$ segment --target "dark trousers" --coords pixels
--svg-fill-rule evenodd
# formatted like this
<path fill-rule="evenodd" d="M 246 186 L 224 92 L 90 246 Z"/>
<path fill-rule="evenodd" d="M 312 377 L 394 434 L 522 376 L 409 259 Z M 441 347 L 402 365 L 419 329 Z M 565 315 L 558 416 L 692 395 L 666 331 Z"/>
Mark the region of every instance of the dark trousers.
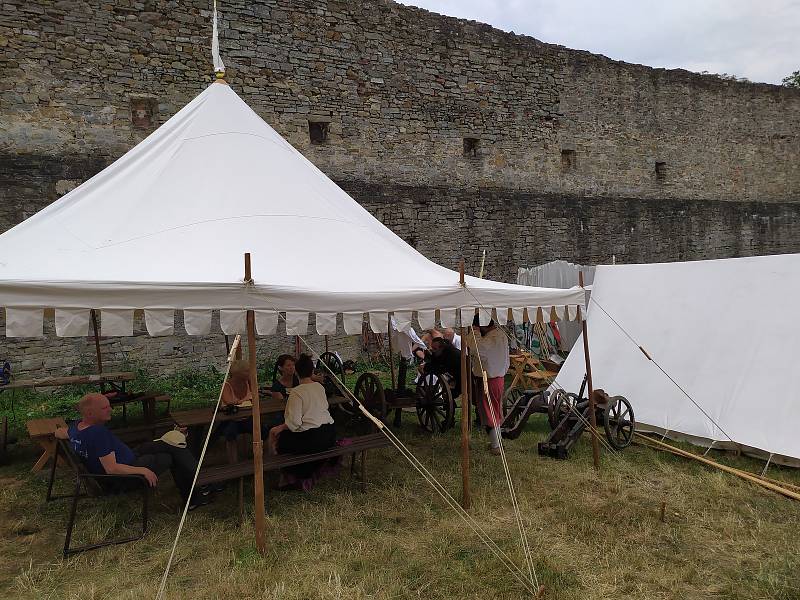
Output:
<path fill-rule="evenodd" d="M 319 427 L 300 432 L 293 432 L 289 430 L 282 431 L 278 438 L 277 449 L 279 454 L 311 454 L 324 451 L 335 445 L 336 441 L 336 432 L 333 424 L 326 424 Z M 320 460 L 287 468 L 295 476 L 303 478 L 308 477 L 319 467 Z"/>
<path fill-rule="evenodd" d="M 134 451 L 136 458 L 133 466 L 146 467 L 159 476 L 169 469 L 174 481 L 184 501 L 188 498 L 195 472 L 197 468 L 197 460 L 187 448 L 179 448 L 161 441 L 152 441 L 140 445 Z"/>

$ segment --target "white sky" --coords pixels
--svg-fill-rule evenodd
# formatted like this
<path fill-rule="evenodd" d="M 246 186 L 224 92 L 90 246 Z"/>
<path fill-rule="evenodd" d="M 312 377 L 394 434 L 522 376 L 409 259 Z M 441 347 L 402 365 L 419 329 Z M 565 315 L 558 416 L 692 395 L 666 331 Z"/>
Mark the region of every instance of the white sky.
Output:
<path fill-rule="evenodd" d="M 782 78 L 800 68 L 800 0 L 614 0 L 400 0 L 404 3 L 447 15 L 479 21 L 504 30 L 532 36 L 542 41 L 601 54 L 614 59 L 651 66 L 733 74 L 757 82 L 780 83 Z"/>

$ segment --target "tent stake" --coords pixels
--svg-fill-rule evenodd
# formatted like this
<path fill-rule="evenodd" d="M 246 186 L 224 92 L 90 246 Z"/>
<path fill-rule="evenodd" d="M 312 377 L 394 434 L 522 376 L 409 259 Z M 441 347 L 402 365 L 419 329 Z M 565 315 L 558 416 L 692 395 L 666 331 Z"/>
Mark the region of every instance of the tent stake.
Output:
<path fill-rule="evenodd" d="M 462 471 L 462 506 L 465 510 L 469 509 L 471 504 L 469 475 L 470 465 L 469 440 L 469 432 L 471 405 L 469 390 L 470 375 L 467 364 L 467 329 L 462 319 L 460 333 L 462 341 L 461 361 L 461 441 L 462 459 L 461 463 Z M 465 288 L 464 262 L 462 258 L 459 265 L 460 285 Z"/>
<path fill-rule="evenodd" d="M 597 428 L 595 404 L 595 399 L 593 393 L 593 389 L 591 367 L 588 340 L 587 322 L 584 315 L 580 315 L 580 306 L 579 309 L 579 317 L 582 317 L 582 329 L 586 371 L 588 396 L 589 400 L 589 411 L 590 415 L 593 462 L 595 468 L 599 469 L 600 465 L 599 460 L 599 447 L 597 437 Z M 583 273 L 579 271 L 579 284 L 583 289 L 584 285 Z"/>
<path fill-rule="evenodd" d="M 260 403 L 258 388 L 254 310 L 250 309 L 246 314 L 250 384 L 252 399 L 252 414 L 253 428 L 252 433 L 254 477 L 254 501 L 256 544 L 257 550 L 262 556 L 266 554 L 265 535 L 265 502 L 263 456 L 263 443 L 261 435 L 261 422 Z M 251 262 L 250 253 L 245 253 L 245 274 L 244 281 L 245 285 L 251 285 L 253 281 L 251 273 Z"/>

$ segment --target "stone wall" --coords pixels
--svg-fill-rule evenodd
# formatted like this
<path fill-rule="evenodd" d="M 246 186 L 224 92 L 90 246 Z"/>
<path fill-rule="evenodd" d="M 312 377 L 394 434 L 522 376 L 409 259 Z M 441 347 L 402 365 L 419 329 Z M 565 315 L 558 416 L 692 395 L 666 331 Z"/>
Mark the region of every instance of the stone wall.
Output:
<path fill-rule="evenodd" d="M 262 117 L 381 220 L 430 258 L 453 268 L 462 255 L 475 273 L 483 248 L 487 250 L 487 276 L 512 281 L 517 268 L 559 258 L 582 262 L 650 262 L 800 251 L 800 91 L 775 86 L 729 82 L 692 73 L 627 64 L 383 0 L 364 1 L 226 0 L 221 6 L 221 48 L 230 84 Z M 112 162 L 194 97 L 211 80 L 209 0 L 99 0 L 31 2 L 0 0 L 0 224 L 0 232 L 18 223 Z M 177 336 L 173 342 L 140 336 L 108 344 L 109 360 L 168 368 L 219 361 L 224 353 L 221 334 L 208 340 Z M 3 341 L 1 353 L 31 371 L 68 372 L 94 352 L 86 340 L 52 341 Z M 292 348 L 286 336 L 263 341 L 265 353 Z M 310 143 L 309 121 L 328 134 L 323 143 Z"/>

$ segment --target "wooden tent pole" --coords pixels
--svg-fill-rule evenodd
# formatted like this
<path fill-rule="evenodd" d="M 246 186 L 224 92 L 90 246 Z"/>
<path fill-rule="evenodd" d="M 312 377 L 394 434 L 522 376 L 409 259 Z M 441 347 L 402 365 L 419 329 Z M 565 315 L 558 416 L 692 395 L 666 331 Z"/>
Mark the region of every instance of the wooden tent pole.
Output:
<path fill-rule="evenodd" d="M 388 349 L 389 361 L 391 372 L 392 390 L 396 390 L 397 388 L 395 369 L 394 362 L 394 355 L 392 341 L 392 331 L 391 316 L 390 316 L 387 330 L 388 342 Z"/>
<path fill-rule="evenodd" d="M 580 306 L 579 309 L 579 318 L 581 316 L 583 341 L 589 402 L 590 421 L 592 430 L 591 435 L 592 444 L 593 464 L 596 469 L 600 468 L 599 455 L 599 445 L 597 437 L 597 428 L 595 404 L 595 399 L 593 393 L 593 389 L 591 367 L 588 340 L 587 322 L 584 314 L 580 316 Z M 583 272 L 579 270 L 579 284 L 582 289 L 584 285 Z"/>
<path fill-rule="evenodd" d="M 246 314 L 250 387 L 252 398 L 252 416 L 253 428 L 252 432 L 254 477 L 254 501 L 256 544 L 257 550 L 262 556 L 266 554 L 265 535 L 265 501 L 263 455 L 263 443 L 261 435 L 261 423 L 260 402 L 258 390 L 258 383 L 256 353 L 255 324 L 254 310 L 250 309 Z M 245 253 L 245 285 L 253 284 L 250 253 Z"/>
<path fill-rule="evenodd" d="M 471 405 L 471 400 L 469 392 L 470 373 L 467 361 L 467 328 L 462 321 L 460 329 L 460 333 L 462 341 L 461 360 L 461 441 L 462 497 L 462 506 L 465 510 L 470 508 L 471 503 L 470 492 L 470 471 L 469 432 Z M 465 288 L 464 265 L 464 260 L 462 259 L 459 266 L 460 285 Z"/>
<path fill-rule="evenodd" d="M 100 347 L 98 326 L 97 317 L 95 309 L 91 309 L 90 312 L 94 336 L 95 344 L 96 358 L 97 370 L 98 374 L 102 374 L 103 372 L 102 360 Z"/>

